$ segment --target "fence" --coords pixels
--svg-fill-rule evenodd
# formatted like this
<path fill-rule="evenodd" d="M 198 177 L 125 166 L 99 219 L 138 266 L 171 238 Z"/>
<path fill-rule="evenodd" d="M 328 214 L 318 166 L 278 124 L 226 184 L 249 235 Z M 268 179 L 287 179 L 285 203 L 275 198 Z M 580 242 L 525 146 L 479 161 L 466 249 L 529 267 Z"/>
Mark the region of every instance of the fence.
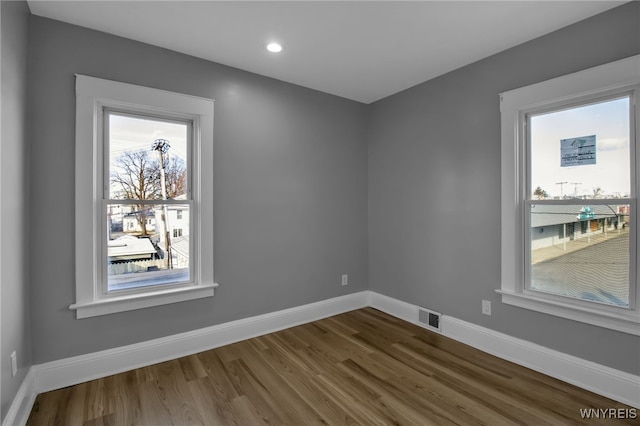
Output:
<path fill-rule="evenodd" d="M 130 273 L 142 272 L 146 272 L 152 270 L 162 269 L 166 267 L 166 260 L 160 259 L 155 259 L 151 260 L 138 260 L 129 262 L 121 263 L 116 263 L 108 264 L 108 275 L 118 275 Z"/>
<path fill-rule="evenodd" d="M 108 264 L 108 275 L 117 275 L 141 272 L 147 272 L 155 270 L 166 269 L 166 259 L 155 259 L 151 260 L 136 260 L 128 262 L 116 263 Z M 189 257 L 177 253 L 173 258 L 173 268 L 189 268 Z"/>

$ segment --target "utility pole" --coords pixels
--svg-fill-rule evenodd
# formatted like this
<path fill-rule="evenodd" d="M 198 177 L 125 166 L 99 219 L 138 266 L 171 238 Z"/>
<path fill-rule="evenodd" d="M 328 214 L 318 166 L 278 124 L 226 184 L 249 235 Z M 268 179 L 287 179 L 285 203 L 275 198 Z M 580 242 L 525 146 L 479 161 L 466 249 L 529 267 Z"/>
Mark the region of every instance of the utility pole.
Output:
<path fill-rule="evenodd" d="M 167 200 L 166 184 L 165 177 L 165 171 L 164 156 L 170 147 L 169 141 L 164 139 L 156 139 L 152 145 L 152 149 L 158 152 L 160 161 L 161 191 L 162 199 Z M 172 269 L 172 259 L 171 242 L 167 223 L 168 217 L 168 212 L 167 205 L 163 203 L 163 211 L 162 218 L 164 229 L 163 228 L 165 239 L 167 257 L 166 262 L 167 269 Z"/>
<path fill-rule="evenodd" d="M 560 185 L 560 198 L 563 198 L 563 185 L 569 183 L 565 181 L 566 182 L 556 182 L 556 185 Z"/>
<path fill-rule="evenodd" d="M 574 197 L 578 198 L 577 197 L 577 186 L 583 184 L 580 182 L 573 182 L 570 184 L 574 185 Z"/>

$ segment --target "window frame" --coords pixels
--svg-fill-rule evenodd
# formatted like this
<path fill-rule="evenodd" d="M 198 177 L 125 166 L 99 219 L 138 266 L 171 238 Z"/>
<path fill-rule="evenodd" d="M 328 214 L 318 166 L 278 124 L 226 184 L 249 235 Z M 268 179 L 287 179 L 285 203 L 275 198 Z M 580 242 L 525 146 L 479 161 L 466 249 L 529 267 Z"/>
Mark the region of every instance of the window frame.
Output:
<path fill-rule="evenodd" d="M 75 194 L 76 198 L 75 219 L 75 243 L 76 257 L 75 273 L 76 301 L 68 307 L 75 311 L 78 319 L 155 306 L 213 296 L 216 285 L 214 280 L 213 267 L 213 100 L 184 94 L 76 74 L 76 123 Z M 176 285 L 161 285 L 138 288 L 132 291 L 105 292 L 104 273 L 106 266 L 106 205 L 109 195 L 104 183 L 106 154 L 105 111 L 114 111 L 171 120 L 176 119 L 193 123 L 190 159 L 190 201 L 180 200 L 182 204 L 191 203 L 190 217 L 193 234 L 191 244 L 193 248 L 193 260 L 192 275 L 188 283 Z"/>
<path fill-rule="evenodd" d="M 637 236 L 636 226 L 638 222 L 637 191 L 640 187 L 638 168 L 640 164 L 640 154 L 637 148 L 640 125 L 640 109 L 638 105 L 640 94 L 640 54 L 628 58 L 509 91 L 500 94 L 501 128 L 501 219 L 502 223 L 501 242 L 501 288 L 495 291 L 501 294 L 503 303 L 640 336 L 640 289 L 636 272 L 638 263 Z M 527 205 L 531 202 L 529 193 L 528 136 L 527 120 L 530 114 L 583 104 L 630 93 L 630 122 L 632 167 L 631 174 L 631 195 L 629 199 L 620 199 L 620 203 L 631 204 L 632 211 L 630 237 L 630 292 L 629 308 L 621 308 L 528 290 L 526 278 L 529 263 L 527 243 L 530 239 L 530 232 Z M 567 203 L 579 204 L 581 200 L 568 200 Z"/>

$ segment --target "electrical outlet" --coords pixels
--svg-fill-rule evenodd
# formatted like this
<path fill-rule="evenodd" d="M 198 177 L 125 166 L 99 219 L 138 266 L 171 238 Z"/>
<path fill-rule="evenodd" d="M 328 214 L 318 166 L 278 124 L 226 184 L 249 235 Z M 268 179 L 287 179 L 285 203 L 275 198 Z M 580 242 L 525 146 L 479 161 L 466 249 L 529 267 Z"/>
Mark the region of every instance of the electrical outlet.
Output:
<path fill-rule="evenodd" d="M 13 351 L 10 356 L 11 360 L 11 365 L 12 377 L 16 377 L 15 376 L 17 373 L 17 356 L 15 351 Z"/>
<path fill-rule="evenodd" d="M 345 274 L 343 275 L 342 276 L 342 286 L 344 286 L 348 285 L 348 276 L 349 275 Z"/>
<path fill-rule="evenodd" d="M 482 300 L 482 314 L 491 316 L 491 302 L 487 300 Z"/>

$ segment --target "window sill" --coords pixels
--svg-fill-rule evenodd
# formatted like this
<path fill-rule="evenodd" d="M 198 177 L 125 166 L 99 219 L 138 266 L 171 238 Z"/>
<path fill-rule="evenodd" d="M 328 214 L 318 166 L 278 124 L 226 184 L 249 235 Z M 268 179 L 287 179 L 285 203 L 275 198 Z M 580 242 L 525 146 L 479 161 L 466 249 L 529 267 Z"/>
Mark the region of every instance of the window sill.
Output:
<path fill-rule="evenodd" d="M 187 287 L 174 288 L 166 290 L 162 290 L 140 294 L 122 296 L 86 302 L 81 302 L 70 305 L 69 309 L 76 311 L 77 319 L 87 318 L 97 316 L 133 310 L 202 298 L 214 296 L 214 289 L 219 285 L 215 283 L 203 285 L 194 285 Z"/>
<path fill-rule="evenodd" d="M 512 292 L 498 289 L 496 292 L 501 294 L 503 303 L 539 312 L 585 323 L 619 331 L 625 333 L 640 336 L 640 317 L 637 311 L 630 310 L 628 313 L 620 313 L 606 312 L 602 310 L 591 309 L 573 304 L 528 294 Z"/>

